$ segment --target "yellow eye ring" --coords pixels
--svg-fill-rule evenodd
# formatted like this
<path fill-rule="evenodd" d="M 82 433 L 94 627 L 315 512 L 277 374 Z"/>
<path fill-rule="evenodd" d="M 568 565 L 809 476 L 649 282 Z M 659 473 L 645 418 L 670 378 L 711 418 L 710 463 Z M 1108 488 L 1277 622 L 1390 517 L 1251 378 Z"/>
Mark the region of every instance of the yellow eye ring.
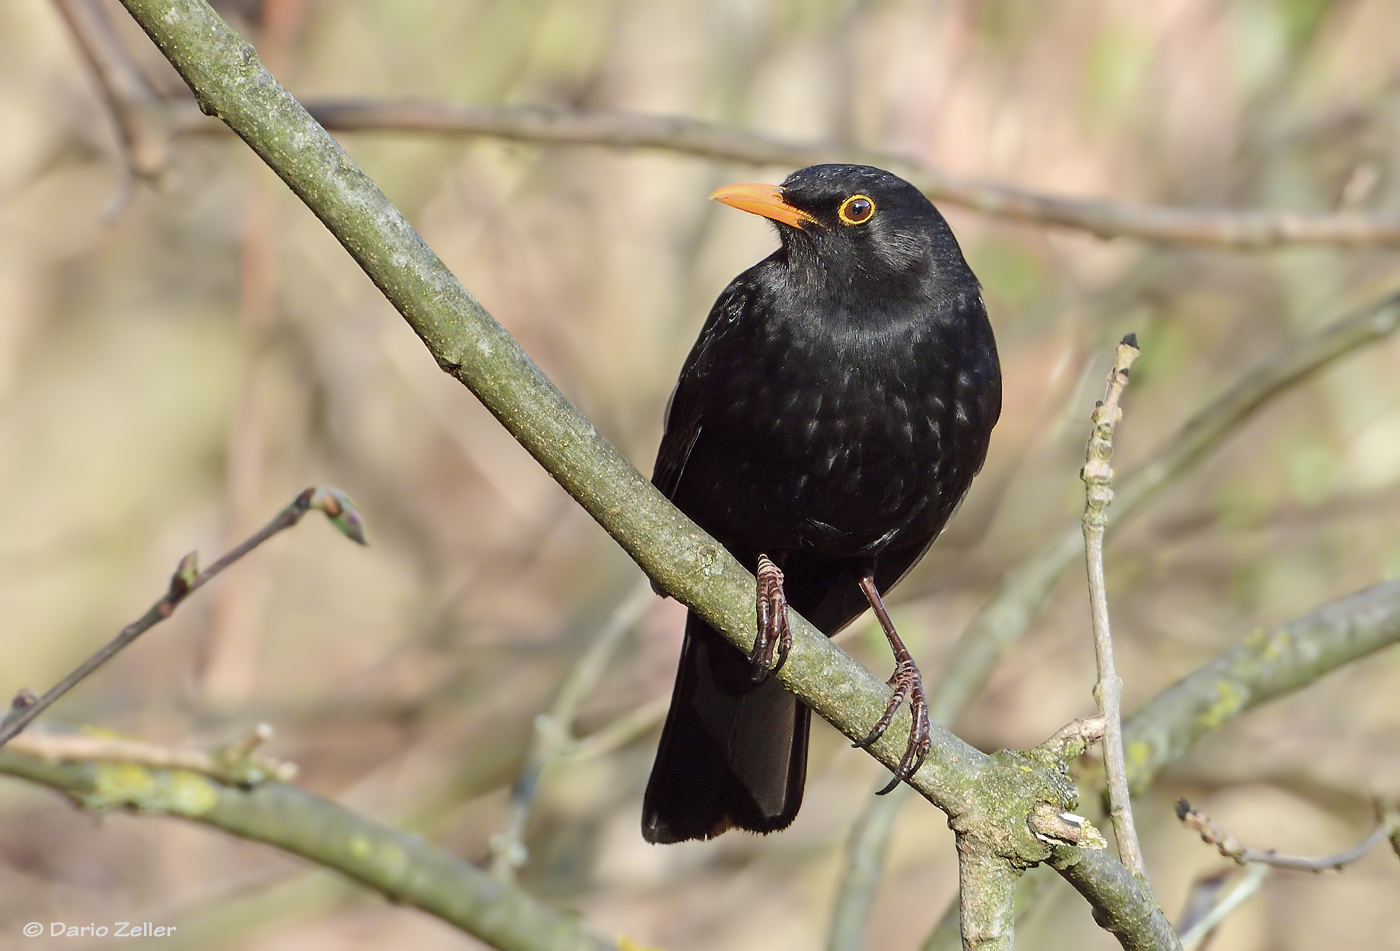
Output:
<path fill-rule="evenodd" d="M 841 221 L 848 225 L 858 225 L 866 223 L 872 218 L 875 211 L 875 202 L 866 195 L 857 194 L 849 197 L 842 203 L 838 210 L 838 215 Z"/>

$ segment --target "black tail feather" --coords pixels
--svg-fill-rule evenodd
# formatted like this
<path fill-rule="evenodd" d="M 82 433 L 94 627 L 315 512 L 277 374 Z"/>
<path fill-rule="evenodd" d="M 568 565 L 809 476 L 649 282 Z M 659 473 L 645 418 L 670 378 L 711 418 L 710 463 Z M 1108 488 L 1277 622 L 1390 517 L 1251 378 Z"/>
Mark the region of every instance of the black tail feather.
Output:
<path fill-rule="evenodd" d="M 801 804 L 805 780 L 810 710 L 772 678 L 753 684 L 748 659 L 695 615 L 690 613 L 672 701 L 645 796 L 642 821 L 643 835 L 651 843 L 666 843 L 711 838 L 732 827 L 766 834 L 790 826 Z"/>

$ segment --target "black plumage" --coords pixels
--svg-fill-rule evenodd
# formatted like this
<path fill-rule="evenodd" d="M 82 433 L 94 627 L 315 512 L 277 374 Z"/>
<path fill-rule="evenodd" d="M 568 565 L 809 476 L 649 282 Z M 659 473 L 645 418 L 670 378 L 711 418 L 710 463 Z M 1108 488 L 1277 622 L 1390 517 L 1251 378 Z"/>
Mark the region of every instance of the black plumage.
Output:
<path fill-rule="evenodd" d="M 670 403 L 652 482 L 753 571 L 764 554 L 783 571 L 787 603 L 831 636 L 870 606 L 859 582 L 866 576 L 884 593 L 914 566 L 942 530 L 983 463 L 1001 402 L 1000 366 L 979 286 L 945 220 L 919 190 L 888 172 L 866 166 L 818 165 L 796 172 L 780 186 L 733 186 L 714 197 L 776 221 L 782 247 L 735 279 L 720 295 L 685 363 Z M 769 833 L 789 826 L 802 802 L 810 711 L 772 678 L 754 680 L 752 661 L 691 613 L 671 705 L 643 805 L 643 835 L 651 842 L 713 837 L 731 827 Z"/>

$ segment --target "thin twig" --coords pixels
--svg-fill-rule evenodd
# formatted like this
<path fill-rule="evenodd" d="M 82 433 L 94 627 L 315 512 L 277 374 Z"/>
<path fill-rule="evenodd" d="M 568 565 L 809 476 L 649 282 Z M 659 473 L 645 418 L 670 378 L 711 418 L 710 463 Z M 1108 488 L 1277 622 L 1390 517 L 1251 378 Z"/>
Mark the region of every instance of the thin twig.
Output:
<path fill-rule="evenodd" d="M 1181 934 L 1182 947 L 1183 951 L 1191 951 L 1201 944 L 1221 922 L 1261 889 L 1270 872 L 1270 868 L 1267 864 L 1257 863 L 1251 865 L 1235 888 L 1229 893 L 1206 914 Z"/>
<path fill-rule="evenodd" d="M 365 543 L 361 516 L 347 497 L 337 489 L 313 487 L 305 490 L 266 525 L 202 572 L 198 570 L 197 553 L 191 552 L 183 557 L 171 579 L 166 593 L 139 618 L 127 626 L 110 642 L 86 660 L 41 697 L 31 702 L 29 694 L 22 694 L 25 698 L 0 725 L 1 748 L 62 696 L 149 629 L 170 617 L 178 606 L 192 593 L 273 536 L 297 524 L 308 511 L 315 508 L 325 512 L 337 529 L 361 544 Z"/>
<path fill-rule="evenodd" d="M 574 741 L 561 753 L 562 757 L 572 762 L 583 762 L 612 752 L 631 743 L 662 723 L 669 708 L 671 694 L 667 692 L 620 716 L 584 737 Z"/>
<path fill-rule="evenodd" d="M 168 170 L 170 162 L 169 135 L 165 127 L 170 110 L 127 54 L 100 4 L 91 0 L 54 0 L 56 5 L 98 83 L 116 129 L 128 171 L 135 179 L 158 183 Z"/>
<path fill-rule="evenodd" d="M 1129 378 L 1129 368 L 1140 353 L 1135 336 L 1130 334 L 1116 347 L 1114 367 L 1110 373 L 1105 399 L 1095 407 L 1092 431 L 1081 476 L 1086 486 L 1086 506 L 1082 521 L 1098 676 L 1093 695 L 1107 722 L 1103 742 L 1111 818 L 1121 860 L 1132 874 L 1146 881 L 1146 871 L 1134 826 L 1123 754 L 1121 712 L 1121 683 L 1115 669 L 1103 564 L 1103 539 L 1107 521 L 1105 513 L 1113 498 L 1111 461 L 1114 430 L 1122 414 L 1119 401 Z"/>
<path fill-rule="evenodd" d="M 997 217 L 1079 229 L 1103 238 L 1128 237 L 1151 241 L 1262 250 L 1296 242 L 1351 246 L 1400 244 L 1400 217 L 1353 213 L 1303 213 L 1179 207 L 1037 194 L 1004 184 L 964 178 L 911 156 L 832 143 L 796 142 L 683 117 L 616 112 L 588 112 L 544 106 L 450 104 L 419 100 L 326 99 L 307 101 L 306 108 L 327 130 L 469 135 L 535 143 L 655 149 L 718 160 L 788 168 L 837 161 L 872 164 L 900 172 L 932 199 Z M 183 133 L 214 133 L 222 130 L 188 106 L 174 116 L 175 129 Z"/>
<path fill-rule="evenodd" d="M 528 853 L 524 840 L 541 784 L 547 772 L 574 744 L 573 727 L 580 706 L 595 688 L 624 637 L 656 599 L 649 581 L 643 577 L 618 604 L 595 638 L 565 679 L 550 709 L 535 718 L 533 736 L 521 771 L 512 788 L 510 816 L 506 830 L 491 839 L 491 874 L 501 881 L 513 882 L 517 870 L 527 861 Z"/>
<path fill-rule="evenodd" d="M 1227 830 L 1191 806 L 1187 800 L 1179 799 L 1176 804 L 1176 814 L 1185 826 L 1199 834 L 1203 842 L 1213 846 L 1224 856 L 1241 865 L 1256 863 L 1282 868 L 1318 872 L 1337 870 L 1359 859 L 1400 828 L 1400 813 L 1383 814 L 1375 829 L 1357 846 L 1337 854 L 1313 858 L 1285 855 L 1273 850 L 1262 850 L 1243 845 Z"/>

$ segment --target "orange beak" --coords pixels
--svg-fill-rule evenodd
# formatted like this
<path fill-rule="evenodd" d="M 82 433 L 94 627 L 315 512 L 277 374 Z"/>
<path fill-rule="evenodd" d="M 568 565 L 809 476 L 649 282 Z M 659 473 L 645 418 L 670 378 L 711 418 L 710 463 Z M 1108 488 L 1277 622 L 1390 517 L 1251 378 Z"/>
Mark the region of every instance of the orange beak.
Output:
<path fill-rule="evenodd" d="M 780 186 L 758 183 L 742 183 L 721 188 L 710 194 L 710 198 L 747 212 L 753 213 L 802 230 L 806 224 L 820 224 L 815 217 L 787 203 L 783 197 L 783 190 Z"/>

